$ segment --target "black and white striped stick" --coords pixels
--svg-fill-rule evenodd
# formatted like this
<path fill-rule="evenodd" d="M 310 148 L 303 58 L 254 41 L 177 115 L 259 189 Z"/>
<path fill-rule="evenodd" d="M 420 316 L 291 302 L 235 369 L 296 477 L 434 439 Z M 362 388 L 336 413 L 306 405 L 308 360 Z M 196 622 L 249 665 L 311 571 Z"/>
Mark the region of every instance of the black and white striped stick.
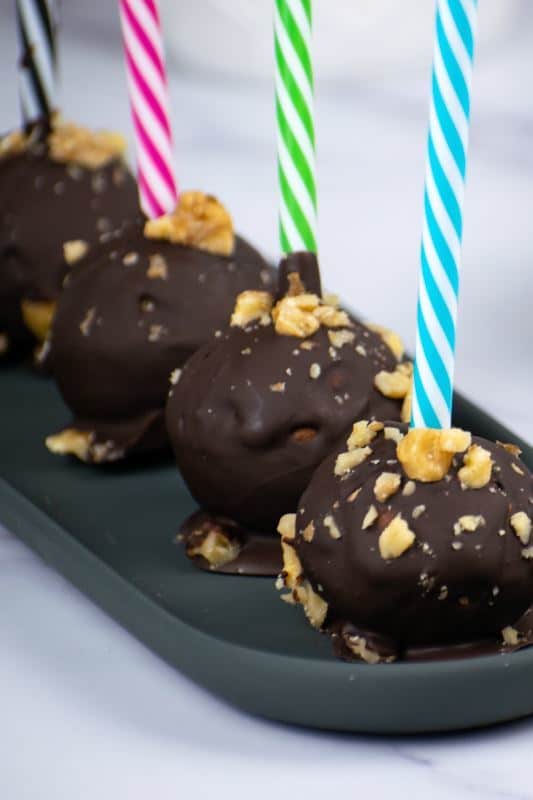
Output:
<path fill-rule="evenodd" d="M 29 124 L 37 120 L 47 120 L 57 107 L 57 27 L 58 23 L 57 0 L 15 0 L 20 48 L 19 73 L 19 89 L 21 108 L 24 125 Z"/>

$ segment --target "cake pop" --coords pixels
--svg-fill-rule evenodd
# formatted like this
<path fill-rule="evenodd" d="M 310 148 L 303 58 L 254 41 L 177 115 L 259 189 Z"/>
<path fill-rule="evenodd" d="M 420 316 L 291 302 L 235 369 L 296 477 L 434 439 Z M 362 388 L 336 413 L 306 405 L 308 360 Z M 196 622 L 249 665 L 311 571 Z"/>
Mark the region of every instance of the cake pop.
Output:
<path fill-rule="evenodd" d="M 286 600 L 302 604 L 310 623 L 332 635 L 337 653 L 347 660 L 362 660 L 371 664 L 405 658 L 451 657 L 521 647 L 533 641 L 533 547 L 531 519 L 533 508 L 533 475 L 519 458 L 520 450 L 514 445 L 493 443 L 459 429 L 410 429 L 398 423 L 363 420 L 356 423 L 342 450 L 338 448 L 319 467 L 301 499 L 297 513 L 285 516 L 280 520 L 284 565 L 279 584 L 290 588 Z"/>

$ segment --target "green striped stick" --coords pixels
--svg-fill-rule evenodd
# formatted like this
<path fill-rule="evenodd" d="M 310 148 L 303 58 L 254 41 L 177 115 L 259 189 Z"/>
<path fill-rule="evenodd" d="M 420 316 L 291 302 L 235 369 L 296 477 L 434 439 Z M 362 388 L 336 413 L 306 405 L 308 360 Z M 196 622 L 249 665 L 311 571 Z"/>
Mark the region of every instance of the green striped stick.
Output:
<path fill-rule="evenodd" d="M 315 141 L 313 107 L 313 76 L 310 52 L 312 21 L 311 0 L 275 0 L 274 29 L 276 68 L 276 112 L 277 118 L 280 237 L 281 251 L 285 253 L 300 251 L 317 252 L 317 213 L 315 163 Z"/>

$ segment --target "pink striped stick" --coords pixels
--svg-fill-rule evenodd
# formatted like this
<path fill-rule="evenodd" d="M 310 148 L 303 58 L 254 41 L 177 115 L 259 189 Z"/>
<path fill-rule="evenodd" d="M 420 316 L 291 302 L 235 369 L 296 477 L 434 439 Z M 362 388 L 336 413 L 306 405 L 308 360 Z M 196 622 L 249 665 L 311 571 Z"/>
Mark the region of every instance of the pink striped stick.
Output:
<path fill-rule="evenodd" d="M 131 109 L 135 134 L 140 205 L 145 214 L 151 219 L 173 211 L 179 201 L 179 191 L 174 175 L 172 133 L 170 125 L 168 91 L 160 19 L 157 0 L 119 0 L 120 13 Z"/>

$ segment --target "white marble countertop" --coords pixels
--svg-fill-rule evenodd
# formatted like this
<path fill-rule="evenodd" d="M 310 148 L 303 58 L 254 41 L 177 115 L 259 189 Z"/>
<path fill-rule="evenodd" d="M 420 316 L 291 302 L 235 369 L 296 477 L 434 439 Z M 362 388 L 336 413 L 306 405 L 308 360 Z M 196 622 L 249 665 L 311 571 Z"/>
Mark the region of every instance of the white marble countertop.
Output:
<path fill-rule="evenodd" d="M 9 800 L 71 800 L 203 797 L 264 798 L 302 794 L 310 800 L 335 792 L 381 798 L 392 792 L 399 796 L 464 799 L 533 798 L 530 764 L 533 722 L 526 721 L 488 731 L 442 737 L 374 738 L 303 731 L 251 718 L 221 703 L 164 664 L 29 552 L 6 531 L 0 529 L 0 796 Z M 519 433 L 532 441 L 533 246 L 530 233 L 533 204 L 533 12 L 524 2 L 522 23 L 507 30 L 501 42 L 480 46 L 474 88 L 472 147 L 467 194 L 464 261 L 457 363 L 457 386 Z M 423 161 L 427 107 L 427 71 L 404 67 L 341 86 L 318 84 L 319 185 L 322 263 L 327 284 L 368 316 L 398 330 L 412 347 L 422 198 Z M 188 76 L 175 66 L 171 79 L 180 184 L 216 192 L 232 211 L 240 229 L 268 253 L 277 253 L 272 87 L 245 81 L 235 86 Z M 69 118 L 130 130 L 120 51 L 113 43 L 113 30 L 91 42 L 81 37 L 67 25 L 64 44 L 64 109 Z M 0 0 L 0 52 L 5 76 L 0 88 L 0 130 L 16 124 L 16 89 L 5 77 L 14 57 L 13 31 L 8 23 L 7 0 Z M 430 41 L 424 57 L 429 69 Z"/>

